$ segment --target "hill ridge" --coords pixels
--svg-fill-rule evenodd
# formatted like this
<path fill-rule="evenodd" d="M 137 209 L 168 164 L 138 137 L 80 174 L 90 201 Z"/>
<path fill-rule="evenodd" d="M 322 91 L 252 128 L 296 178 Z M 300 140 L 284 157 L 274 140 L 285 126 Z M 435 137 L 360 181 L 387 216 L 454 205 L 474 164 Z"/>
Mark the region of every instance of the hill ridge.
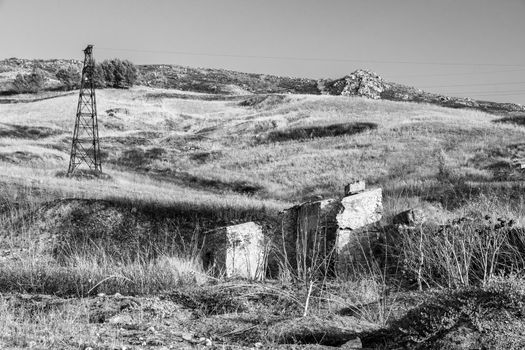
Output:
<path fill-rule="evenodd" d="M 335 79 L 317 79 L 290 77 L 258 73 L 249 73 L 217 68 L 196 68 L 172 64 L 137 65 L 139 73 L 137 85 L 159 88 L 174 89 L 212 94 L 229 94 L 233 95 L 250 94 L 283 94 L 292 93 L 297 94 L 362 96 L 370 98 L 397 101 L 428 103 L 453 108 L 467 108 L 480 110 L 491 113 L 502 114 L 517 112 L 525 112 L 525 106 L 514 103 L 500 103 L 460 97 L 453 97 L 440 94 L 427 92 L 421 89 L 393 82 L 386 81 L 379 75 L 369 70 L 359 69 L 341 78 Z M 0 95 L 6 95 L 13 94 L 12 82 L 19 73 L 28 74 L 35 68 L 41 68 L 46 74 L 45 90 L 60 90 L 65 87 L 56 76 L 57 71 L 62 68 L 73 68 L 80 71 L 83 61 L 72 59 L 31 59 L 9 58 L 0 61 Z"/>

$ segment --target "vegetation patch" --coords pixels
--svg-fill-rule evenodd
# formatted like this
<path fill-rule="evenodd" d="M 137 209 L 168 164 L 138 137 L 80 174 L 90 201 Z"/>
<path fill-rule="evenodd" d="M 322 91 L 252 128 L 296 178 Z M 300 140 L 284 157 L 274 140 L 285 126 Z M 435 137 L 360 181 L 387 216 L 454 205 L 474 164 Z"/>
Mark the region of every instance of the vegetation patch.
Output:
<path fill-rule="evenodd" d="M 0 137 L 15 138 L 28 139 L 35 140 L 45 138 L 51 136 L 57 135 L 63 133 L 63 131 L 50 128 L 46 127 L 39 127 L 9 124 L 2 123 L 0 126 Z"/>
<path fill-rule="evenodd" d="M 415 349 L 519 349 L 525 348 L 525 337 L 521 335 L 525 322 L 525 298 L 523 282 L 515 280 L 497 280 L 486 287 L 472 288 L 466 288 L 451 292 L 447 291 L 439 292 L 420 306 L 409 311 L 404 317 L 393 323 L 387 332 L 372 333 L 364 339 L 364 346 L 371 347 L 380 345 L 388 347 L 400 347 Z"/>
<path fill-rule="evenodd" d="M 352 135 L 364 132 L 368 130 L 373 130 L 377 128 L 377 124 L 368 122 L 358 122 L 354 123 L 334 124 L 331 125 L 323 126 L 302 127 L 283 130 L 273 131 L 268 134 L 266 138 L 266 142 L 278 142 L 304 140 L 316 138 L 341 136 L 346 135 Z"/>
<path fill-rule="evenodd" d="M 251 107 L 259 109 L 271 109 L 283 104 L 290 99 L 284 95 L 254 95 L 240 102 L 239 101 L 239 106 L 246 107 Z"/>

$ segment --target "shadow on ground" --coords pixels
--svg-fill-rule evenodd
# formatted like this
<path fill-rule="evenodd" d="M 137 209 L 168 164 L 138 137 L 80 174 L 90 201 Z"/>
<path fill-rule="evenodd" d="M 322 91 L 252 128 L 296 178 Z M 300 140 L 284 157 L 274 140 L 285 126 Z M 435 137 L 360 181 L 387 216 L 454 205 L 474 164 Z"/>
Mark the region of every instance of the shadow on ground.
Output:
<path fill-rule="evenodd" d="M 276 142 L 306 140 L 316 138 L 341 136 L 346 135 L 352 135 L 364 132 L 368 130 L 372 130 L 377 129 L 378 124 L 367 122 L 357 122 L 353 123 L 334 124 L 325 126 L 305 127 L 294 128 L 283 130 L 273 131 L 269 133 L 264 141 L 269 142 Z"/>
<path fill-rule="evenodd" d="M 62 133 L 62 131 L 46 127 L 41 127 L 23 126 L 19 125 L 2 123 L 0 126 L 0 137 L 18 138 L 27 139 L 32 139 L 34 140 L 51 136 L 57 135 Z"/>

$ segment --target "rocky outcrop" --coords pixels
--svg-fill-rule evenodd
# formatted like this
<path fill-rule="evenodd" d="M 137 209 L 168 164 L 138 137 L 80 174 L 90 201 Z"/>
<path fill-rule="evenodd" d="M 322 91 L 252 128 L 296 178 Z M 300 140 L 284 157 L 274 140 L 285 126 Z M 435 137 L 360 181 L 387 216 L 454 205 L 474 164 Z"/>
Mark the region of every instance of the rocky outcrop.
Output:
<path fill-rule="evenodd" d="M 361 96 L 380 100 L 382 92 L 388 88 L 388 84 L 377 74 L 367 70 L 356 70 L 356 71 L 340 79 L 332 81 L 325 81 L 321 88 L 321 93 L 324 94 L 348 96 Z"/>

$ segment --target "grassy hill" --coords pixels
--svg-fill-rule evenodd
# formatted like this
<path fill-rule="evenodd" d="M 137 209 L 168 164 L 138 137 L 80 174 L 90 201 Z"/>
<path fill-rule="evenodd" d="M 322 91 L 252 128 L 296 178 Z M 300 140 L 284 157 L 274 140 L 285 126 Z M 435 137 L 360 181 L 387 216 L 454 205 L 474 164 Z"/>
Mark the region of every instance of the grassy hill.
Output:
<path fill-rule="evenodd" d="M 471 109 L 446 108 L 432 104 L 369 99 L 364 97 L 299 94 L 251 94 L 243 90 L 235 94 L 212 94 L 139 86 L 126 90 L 104 89 L 97 92 L 103 168 L 110 179 L 67 178 L 61 175 L 67 169 L 77 98 L 76 93 L 30 102 L 0 104 L 0 253 L 0 291 L 16 294 L 0 301 L 0 329 L 6 346 L 34 340 L 55 347 L 65 342 L 72 348 L 110 344 L 135 344 L 136 338 L 152 339 L 149 348 L 179 340 L 197 346 L 200 336 L 218 343 L 240 345 L 318 342 L 337 346 L 358 335 L 374 346 L 382 338 L 377 329 L 408 322 L 412 333 L 419 329 L 417 312 L 430 313 L 436 301 L 426 305 L 427 292 L 411 296 L 410 285 L 386 284 L 391 277 L 374 270 L 355 280 L 309 286 L 302 284 L 290 286 L 283 280 L 261 285 L 210 279 L 194 259 L 194 238 L 225 225 L 252 220 L 268 225 L 277 235 L 281 211 L 302 200 L 340 196 L 346 183 L 359 178 L 383 189 L 385 212 L 377 234 L 389 232 L 394 214 L 411 207 L 422 207 L 441 230 L 466 217 L 481 225 L 485 217 L 513 219 L 516 237 L 522 239 L 524 174 L 514 163 L 525 157 L 523 116 L 516 112 L 502 116 Z M 430 264 L 449 260 L 461 248 L 460 241 L 447 241 L 436 249 L 444 232 L 430 226 L 424 244 Z M 397 246 L 416 247 L 406 259 L 419 256 L 413 234 L 397 237 Z M 473 248 L 486 243 L 475 227 L 461 232 L 469 235 Z M 467 287 L 469 280 L 461 282 L 450 274 L 435 281 L 449 280 L 450 286 Z M 410 344 L 411 338 L 396 331 L 401 344 Z M 311 294 L 313 302 L 308 317 L 302 317 Z M 522 325 L 519 314 L 512 314 L 512 325 Z M 406 310 L 416 304 L 424 305 L 405 316 Z M 395 279 L 409 284 L 400 272 Z M 193 333 L 174 335 L 173 329 Z M 134 297 L 107 297 L 116 293 Z M 424 277 L 433 277 L 431 266 Z M 79 299 L 63 299 L 72 296 L 87 297 Z M 60 297 L 41 297 L 41 293 Z M 465 319 L 457 310 L 458 320 Z"/>

